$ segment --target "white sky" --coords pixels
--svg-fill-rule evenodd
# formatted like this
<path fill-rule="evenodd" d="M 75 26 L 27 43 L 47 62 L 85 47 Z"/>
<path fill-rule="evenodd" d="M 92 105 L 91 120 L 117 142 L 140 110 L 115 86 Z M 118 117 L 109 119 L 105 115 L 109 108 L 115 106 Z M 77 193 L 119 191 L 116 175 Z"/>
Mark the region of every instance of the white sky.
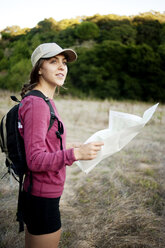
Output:
<path fill-rule="evenodd" d="M 0 30 L 2 30 L 8 26 L 17 25 L 22 28 L 27 27 L 31 28 L 36 26 L 38 22 L 47 18 L 51 17 L 58 21 L 64 19 L 69 19 L 74 18 L 77 16 L 91 16 L 98 13 L 102 15 L 107 14 L 128 15 L 134 15 L 152 10 L 161 12 L 161 13 L 165 12 L 165 0 L 0 0 Z"/>

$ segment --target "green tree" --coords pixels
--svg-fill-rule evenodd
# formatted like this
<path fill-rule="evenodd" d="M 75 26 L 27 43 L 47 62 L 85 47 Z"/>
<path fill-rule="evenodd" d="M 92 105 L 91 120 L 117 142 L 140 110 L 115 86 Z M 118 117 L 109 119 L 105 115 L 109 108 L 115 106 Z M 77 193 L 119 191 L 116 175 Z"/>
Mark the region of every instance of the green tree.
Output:
<path fill-rule="evenodd" d="M 160 57 L 161 62 L 160 63 L 160 67 L 161 71 L 163 71 L 164 73 L 165 69 L 165 44 L 161 44 L 158 48 L 158 53 Z"/>
<path fill-rule="evenodd" d="M 50 18 L 46 19 L 48 18 L 44 19 L 45 20 L 41 21 L 37 24 L 37 28 L 40 30 L 42 30 L 42 32 L 53 30 L 56 30 L 57 26 L 57 22 L 52 18 Z"/>
<path fill-rule="evenodd" d="M 7 58 L 6 57 L 2 57 L 4 58 L 0 59 L 0 71 L 2 71 L 8 68 L 9 63 Z"/>
<path fill-rule="evenodd" d="M 77 38 L 75 34 L 75 29 L 73 27 L 69 27 L 65 29 L 60 31 L 56 39 L 55 39 L 57 43 L 59 42 L 62 47 L 67 47 L 74 46 L 76 38 Z"/>
<path fill-rule="evenodd" d="M 41 44 L 40 34 L 38 33 L 35 34 L 35 35 L 31 37 L 30 41 L 27 43 L 29 43 L 29 47 L 30 53 L 31 54 L 34 49 L 39 45 Z"/>
<path fill-rule="evenodd" d="M 106 70 L 109 73 L 108 76 L 115 77 L 119 74 L 119 72 L 123 70 L 123 66 L 125 65 L 125 59 L 126 51 L 125 53 L 126 47 L 126 46 L 117 41 L 110 41 L 106 40 L 100 44 L 97 44 L 95 47 L 95 55 L 97 59 L 97 62 L 98 66 L 102 65 Z"/>
<path fill-rule="evenodd" d="M 160 42 L 161 44 L 165 44 L 165 24 L 163 24 L 161 28 L 160 35 Z"/>
<path fill-rule="evenodd" d="M 131 76 L 127 74 L 122 72 L 120 75 L 120 79 L 119 80 L 120 84 L 119 85 L 121 92 L 121 98 L 126 99 L 141 100 L 142 94 L 142 90 L 143 90 L 141 85 L 138 79 L 139 78 L 131 77 Z"/>
<path fill-rule="evenodd" d="M 141 19 L 141 24 L 140 22 L 137 26 L 137 41 L 136 39 L 137 44 L 141 44 L 145 43 L 154 48 L 155 49 L 160 43 L 160 33 L 161 27 L 160 23 L 156 20 L 149 20 Z"/>
<path fill-rule="evenodd" d="M 135 43 L 136 39 L 136 29 L 130 26 L 131 25 L 124 24 L 120 26 L 116 26 L 112 28 L 109 34 L 109 38 L 110 40 L 114 40 L 119 41 L 124 44 L 128 44 Z"/>
<path fill-rule="evenodd" d="M 128 75 L 134 78 L 138 79 L 138 81 L 141 86 L 142 92 L 141 99 L 145 101 L 154 100 L 158 100 L 160 94 L 158 94 L 160 88 L 161 88 L 163 93 L 164 91 L 163 87 L 163 83 L 165 79 L 163 74 L 165 74 L 161 72 L 161 60 L 159 54 L 154 52 L 154 50 L 149 46 L 145 44 L 141 45 L 137 46 L 133 45 L 129 45 L 127 48 L 127 56 L 128 56 L 125 62 L 125 67 Z"/>
<path fill-rule="evenodd" d="M 165 43 L 163 45 L 162 43 L 159 47 L 158 45 L 158 52 L 163 60 L 165 61 Z"/>
<path fill-rule="evenodd" d="M 30 70 L 31 72 L 31 64 L 29 60 L 27 59 L 23 59 L 11 67 L 8 73 L 7 78 L 6 85 L 5 85 L 7 89 L 9 89 L 13 91 L 20 91 L 23 84 L 28 81 Z"/>
<path fill-rule="evenodd" d="M 40 44 L 46 42 L 56 42 L 63 47 L 72 47 L 78 51 L 78 60 L 69 67 L 70 72 L 67 81 L 72 93 L 81 96 L 87 95 L 100 98 L 135 99 L 146 101 L 154 100 L 155 101 L 165 101 L 164 97 L 165 93 L 165 46 L 164 48 L 165 26 L 164 21 L 165 15 L 153 12 L 133 17 L 125 17 L 114 15 L 96 15 L 92 17 L 81 17 L 74 19 L 57 22 L 52 18 L 46 19 L 38 23 L 36 27 L 30 29 L 23 33 L 20 33 L 19 27 L 14 27 L 6 29 L 2 34 L 0 41 L 0 87 L 13 90 L 20 89 L 22 84 L 28 80 L 28 76 L 31 69 L 30 57 L 33 50 Z"/>
<path fill-rule="evenodd" d="M 9 28 L 9 26 L 5 28 L 2 32 L 3 33 L 9 34 L 11 36 L 17 36 L 23 34 L 24 34 L 30 29 L 26 28 L 22 29 L 18 26 L 15 25 L 11 26 Z"/>
<path fill-rule="evenodd" d="M 58 23 L 57 27 L 59 31 L 64 30 L 68 28 L 74 27 L 79 24 L 80 24 L 80 22 L 78 18 L 76 19 L 64 19 L 58 22 Z"/>
<path fill-rule="evenodd" d="M 93 39 L 97 38 L 99 35 L 99 29 L 97 25 L 95 23 L 89 22 L 85 21 L 87 22 L 82 22 L 82 23 L 78 25 L 75 31 L 75 33 L 79 39 L 80 38 L 82 40 L 86 40 Z"/>
<path fill-rule="evenodd" d="M 82 48 L 78 50 L 79 56 L 78 62 L 70 68 L 70 76 L 72 83 L 76 89 L 81 89 L 83 92 L 92 96 L 98 97 L 103 99 L 107 97 L 108 98 L 120 98 L 120 89 L 118 84 L 118 80 L 119 74 L 122 69 L 124 61 L 123 62 L 125 46 L 118 42 L 112 41 L 105 41 L 101 44 L 96 44 L 92 49 L 87 49 Z"/>

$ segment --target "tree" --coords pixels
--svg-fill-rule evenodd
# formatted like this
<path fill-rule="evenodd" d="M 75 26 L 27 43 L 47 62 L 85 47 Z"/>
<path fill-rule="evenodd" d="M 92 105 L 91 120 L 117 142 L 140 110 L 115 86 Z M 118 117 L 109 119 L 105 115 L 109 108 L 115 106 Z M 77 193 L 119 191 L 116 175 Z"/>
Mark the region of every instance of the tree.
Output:
<path fill-rule="evenodd" d="M 75 29 L 73 27 L 69 27 L 65 29 L 60 31 L 58 35 L 58 38 L 57 38 L 59 42 L 62 47 L 69 47 L 74 45 L 75 43 L 76 38 L 77 38 L 75 34 Z"/>
<path fill-rule="evenodd" d="M 114 40 L 119 41 L 124 44 L 128 44 L 135 43 L 136 39 L 136 29 L 130 26 L 131 25 L 124 24 L 120 26 L 116 26 L 112 28 L 109 34 L 109 38 L 110 40 Z"/>
<path fill-rule="evenodd" d="M 160 32 L 160 42 L 161 44 L 165 44 L 165 24 L 163 24 Z"/>
<path fill-rule="evenodd" d="M 140 19 L 142 20 L 140 24 L 137 25 L 137 41 L 136 39 L 137 44 L 141 44 L 145 43 L 154 48 L 155 49 L 160 43 L 160 33 L 161 27 L 160 23 L 156 20 L 150 20 Z"/>
<path fill-rule="evenodd" d="M 159 89 L 162 89 L 162 92 L 165 92 L 163 84 L 164 86 L 165 79 L 164 74 L 161 70 L 161 60 L 159 54 L 155 52 L 154 51 L 149 45 L 144 44 L 136 46 L 134 45 L 129 45 L 127 48 L 127 56 L 128 56 L 125 62 L 125 66 L 127 74 L 132 78 L 136 78 L 141 86 L 142 92 L 141 96 L 141 100 L 147 101 L 151 100 L 155 100 L 161 97 L 159 100 L 163 100 L 162 95 L 160 97 Z"/>
<path fill-rule="evenodd" d="M 155 100 L 164 102 L 165 88 L 165 26 L 164 21 L 165 15 L 154 12 L 135 17 L 125 17 L 114 15 L 96 15 L 92 17 L 81 17 L 74 19 L 68 19 L 57 22 L 52 18 L 46 19 L 38 23 L 36 27 L 32 28 L 21 34 L 19 27 L 12 27 L 8 28 L 3 32 L 0 41 L 0 87 L 13 90 L 20 90 L 22 84 L 28 80 L 28 76 L 31 69 L 30 57 L 33 50 L 40 44 L 46 42 L 56 42 L 63 47 L 73 47 L 78 52 L 78 60 L 69 67 L 70 72 L 67 81 L 72 93 L 79 96 L 86 95 L 97 97 L 102 99 L 106 98 L 127 99 L 136 99 L 146 101 Z"/>
<path fill-rule="evenodd" d="M 7 89 L 9 89 L 13 91 L 20 91 L 23 84 L 28 81 L 29 75 L 31 68 L 31 64 L 29 60 L 27 59 L 23 59 L 19 61 L 17 63 L 11 67 L 9 71 L 7 76 L 7 80 L 5 84 Z"/>
<path fill-rule="evenodd" d="M 78 25 L 75 31 L 76 36 L 82 40 L 86 40 L 93 39 L 97 38 L 99 35 L 99 30 L 98 26 L 94 23 L 85 21 Z"/>
<path fill-rule="evenodd" d="M 45 20 L 41 21 L 37 24 L 37 28 L 45 32 L 45 31 L 56 30 L 57 24 L 57 22 L 52 18 L 50 18 L 46 19 L 48 18 L 44 19 Z"/>
<path fill-rule="evenodd" d="M 103 99 L 106 98 L 116 98 L 116 99 L 120 98 L 120 89 L 118 83 L 118 78 L 123 66 L 124 61 L 123 61 L 125 50 L 125 46 L 118 42 L 112 41 L 105 41 L 101 44 L 93 45 L 93 48 L 88 49 L 82 48 L 78 49 L 78 60 L 70 69 L 70 78 L 75 88 L 80 90 L 87 94 Z"/>
<path fill-rule="evenodd" d="M 9 28 L 9 26 L 5 28 L 2 32 L 3 34 L 7 34 L 11 36 L 15 36 L 19 35 L 24 34 L 30 29 L 26 28 L 22 29 L 18 26 L 15 25 L 11 26 Z"/>
<path fill-rule="evenodd" d="M 120 76 L 119 82 L 120 82 L 121 97 L 121 98 L 126 99 L 141 100 L 142 94 L 142 87 L 138 79 L 139 78 L 132 77 L 125 73 L 121 73 Z"/>
<path fill-rule="evenodd" d="M 71 27 L 74 27 L 80 23 L 79 19 L 64 19 L 60 21 L 59 20 L 57 27 L 57 28 L 59 31 L 64 30 Z"/>

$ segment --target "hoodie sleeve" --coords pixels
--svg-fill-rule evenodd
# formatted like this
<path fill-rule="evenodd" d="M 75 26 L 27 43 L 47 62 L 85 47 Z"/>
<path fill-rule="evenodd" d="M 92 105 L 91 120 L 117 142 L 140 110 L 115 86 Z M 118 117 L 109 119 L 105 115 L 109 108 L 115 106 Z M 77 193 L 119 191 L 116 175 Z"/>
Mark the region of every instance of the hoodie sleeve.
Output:
<path fill-rule="evenodd" d="M 48 171 L 54 171 L 58 172 L 62 168 L 67 165 L 71 165 L 76 160 L 75 158 L 73 149 L 63 150 L 58 149 L 54 152 L 49 152 L 47 147 L 46 140 L 50 119 L 50 111 L 48 106 L 42 98 L 29 96 L 24 99 L 21 104 L 19 111 L 19 115 L 23 128 L 21 135 L 23 136 L 25 146 L 26 158 L 28 166 L 31 171 L 41 172 Z"/>

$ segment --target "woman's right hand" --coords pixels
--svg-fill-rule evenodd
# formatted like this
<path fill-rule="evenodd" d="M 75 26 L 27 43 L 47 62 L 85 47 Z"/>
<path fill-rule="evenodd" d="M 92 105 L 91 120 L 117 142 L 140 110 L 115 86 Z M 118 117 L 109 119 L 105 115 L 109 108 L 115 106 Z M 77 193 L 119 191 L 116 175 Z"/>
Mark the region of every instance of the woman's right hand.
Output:
<path fill-rule="evenodd" d="M 101 147 L 105 144 L 102 142 L 93 142 L 85 144 L 84 144 L 79 147 L 74 149 L 74 153 L 76 160 L 92 160 L 92 159 L 96 158 L 97 154 L 101 149 Z"/>

